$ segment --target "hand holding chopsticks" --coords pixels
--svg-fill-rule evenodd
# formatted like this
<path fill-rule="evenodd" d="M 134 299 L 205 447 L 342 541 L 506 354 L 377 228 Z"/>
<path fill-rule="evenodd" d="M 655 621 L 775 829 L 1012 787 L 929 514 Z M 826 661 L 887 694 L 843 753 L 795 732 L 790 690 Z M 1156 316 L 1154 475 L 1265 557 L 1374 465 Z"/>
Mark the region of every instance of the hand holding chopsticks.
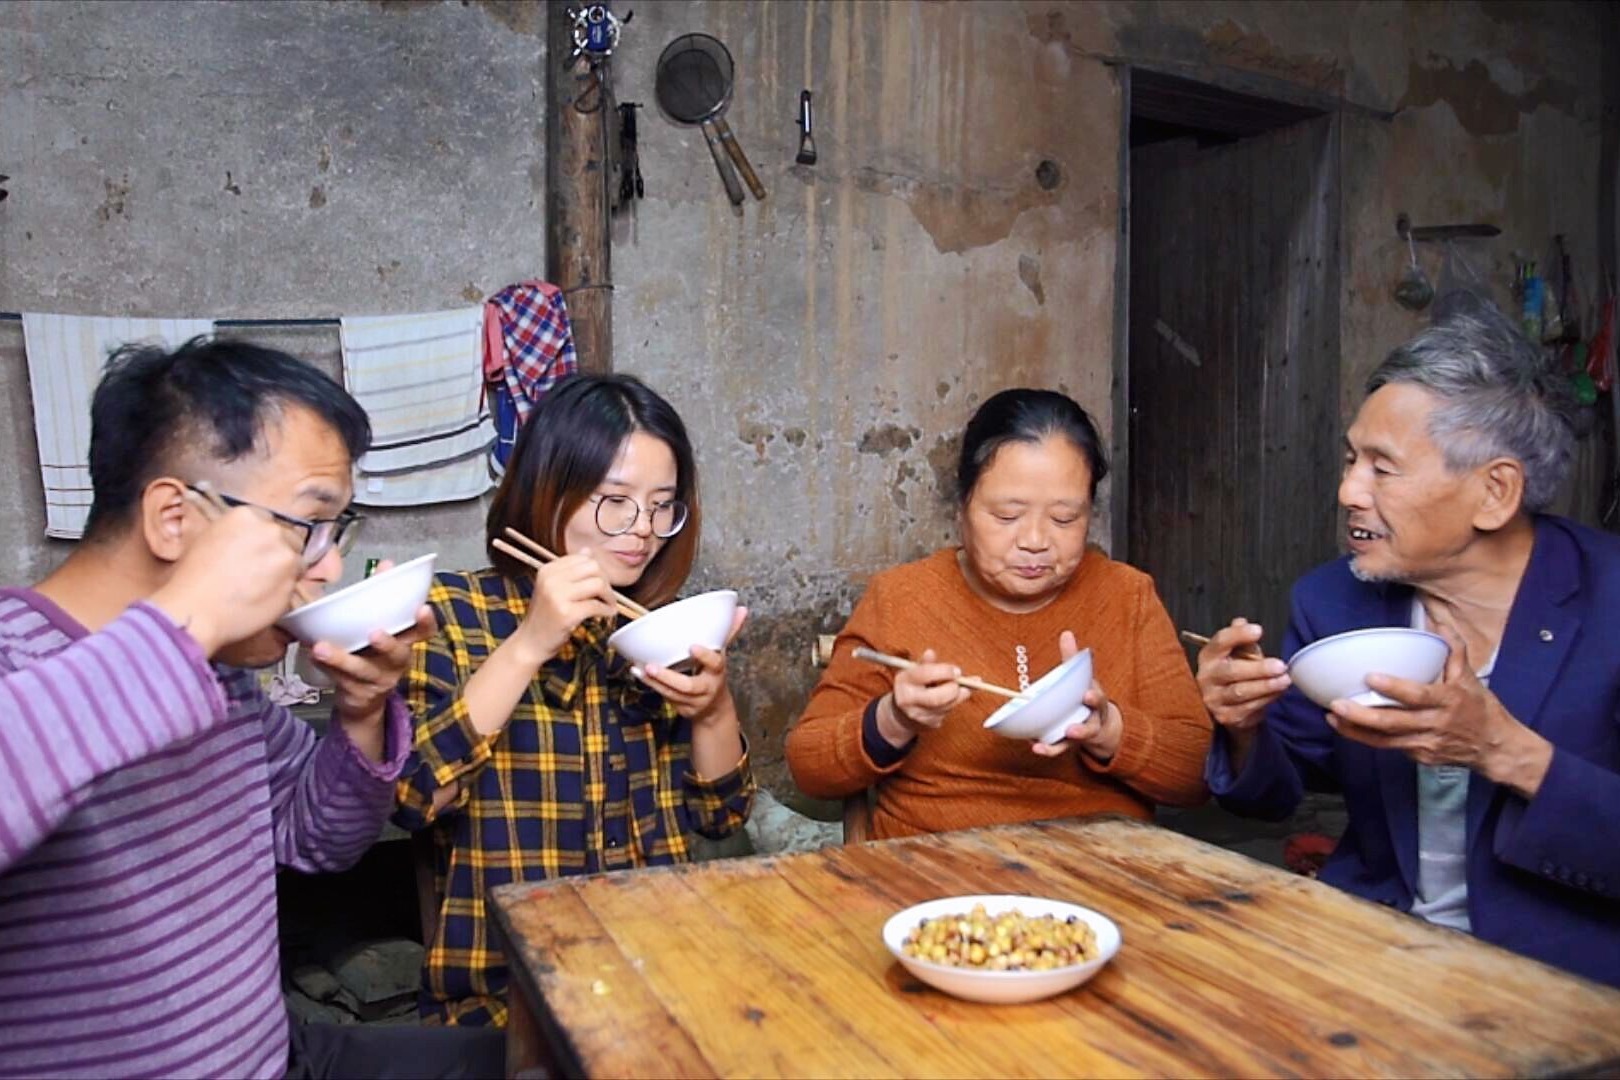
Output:
<path fill-rule="evenodd" d="M 559 556 L 515 529 L 507 528 L 505 534 L 528 549 L 527 553 L 499 538 L 492 541 L 492 546 L 537 571 L 547 562 L 555 561 Z M 648 609 L 618 591 L 609 589 L 613 603 L 626 618 L 633 620 L 648 615 Z"/>
<path fill-rule="evenodd" d="M 908 670 L 917 666 L 916 662 L 876 651 L 865 647 L 857 647 L 853 653 L 854 657 L 900 670 Z M 1028 697 L 1024 693 L 994 684 L 972 676 L 961 676 L 954 679 L 957 684 L 970 689 L 991 693 L 1011 699 L 1018 699 Z"/>
<path fill-rule="evenodd" d="M 1266 708 L 1292 685 L 1282 659 L 1265 656 L 1261 644 L 1262 627 L 1242 619 L 1236 619 L 1211 638 L 1183 630 L 1180 636 L 1201 646 L 1195 676 L 1205 707 L 1214 720 L 1238 739 L 1233 748 L 1236 762 L 1248 753 L 1247 735 L 1261 722 Z"/>
<path fill-rule="evenodd" d="M 1257 643 L 1246 643 L 1238 646 L 1232 651 L 1231 655 L 1240 659 L 1261 659 L 1263 654 Z M 1212 638 L 1187 630 L 1181 630 L 1180 637 L 1184 640 L 1201 648 L 1211 643 Z"/>

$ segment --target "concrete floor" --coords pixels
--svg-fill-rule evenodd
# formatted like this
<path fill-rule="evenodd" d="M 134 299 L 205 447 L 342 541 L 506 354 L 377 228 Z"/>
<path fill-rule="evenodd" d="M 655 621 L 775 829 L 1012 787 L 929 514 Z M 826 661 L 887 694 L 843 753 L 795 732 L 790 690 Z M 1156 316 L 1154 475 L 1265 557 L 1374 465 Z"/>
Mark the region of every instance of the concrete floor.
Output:
<path fill-rule="evenodd" d="M 1160 807 L 1157 816 L 1158 822 L 1168 828 L 1279 867 L 1284 866 L 1283 847 L 1288 837 L 1304 833 L 1316 833 L 1337 839 L 1343 832 L 1347 821 L 1341 797 L 1309 794 L 1297 812 L 1290 818 L 1281 822 L 1268 822 L 1239 817 L 1224 810 L 1212 801 L 1200 807 L 1188 809 Z"/>

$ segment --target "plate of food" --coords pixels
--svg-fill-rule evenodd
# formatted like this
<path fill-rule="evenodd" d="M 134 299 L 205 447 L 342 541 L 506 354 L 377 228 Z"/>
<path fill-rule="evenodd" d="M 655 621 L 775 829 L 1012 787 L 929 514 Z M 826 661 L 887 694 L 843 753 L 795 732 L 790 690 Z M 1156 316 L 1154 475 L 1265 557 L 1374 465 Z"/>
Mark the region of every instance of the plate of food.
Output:
<path fill-rule="evenodd" d="M 1089 908 L 1059 900 L 1022 895 L 980 894 L 948 897 L 912 905 L 887 919 L 881 935 L 887 948 L 912 975 L 935 988 L 967 1000 L 1003 1004 L 1036 1001 L 1068 991 L 1088 981 L 1115 956 L 1123 943 L 1119 928 L 1110 918 Z"/>

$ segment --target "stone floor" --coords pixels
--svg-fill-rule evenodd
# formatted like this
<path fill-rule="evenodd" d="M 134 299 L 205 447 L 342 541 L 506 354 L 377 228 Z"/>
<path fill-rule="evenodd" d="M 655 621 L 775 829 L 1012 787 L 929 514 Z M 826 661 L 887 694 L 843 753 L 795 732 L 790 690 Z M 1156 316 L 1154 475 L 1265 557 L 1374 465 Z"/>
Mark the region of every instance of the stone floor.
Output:
<path fill-rule="evenodd" d="M 422 956 L 409 842 L 391 839 L 374 845 L 356 867 L 341 874 L 305 875 L 283 870 L 277 877 L 284 995 L 290 1012 L 299 1019 L 333 1023 L 416 1023 L 416 991 L 420 983 Z"/>
<path fill-rule="evenodd" d="M 1342 798 L 1334 795 L 1307 795 L 1296 814 L 1284 821 L 1272 823 L 1239 817 L 1223 810 L 1214 801 L 1193 809 L 1160 808 L 1157 817 L 1158 822 L 1168 828 L 1279 867 L 1287 866 L 1283 858 L 1284 842 L 1291 836 L 1314 833 L 1336 840 L 1344 831 L 1346 819 Z"/>

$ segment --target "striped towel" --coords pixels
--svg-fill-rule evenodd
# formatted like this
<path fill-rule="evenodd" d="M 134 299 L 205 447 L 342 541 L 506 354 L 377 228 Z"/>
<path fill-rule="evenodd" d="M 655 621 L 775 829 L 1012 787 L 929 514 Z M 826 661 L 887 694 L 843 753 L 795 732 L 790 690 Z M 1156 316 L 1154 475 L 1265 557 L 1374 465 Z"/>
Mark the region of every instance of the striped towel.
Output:
<path fill-rule="evenodd" d="M 152 342 L 171 348 L 213 330 L 212 320 L 102 317 L 25 313 L 22 318 L 39 456 L 46 504 L 46 536 L 76 540 L 81 537 L 92 502 L 92 490 L 88 464 L 92 396 L 110 352 L 129 342 Z"/>
<path fill-rule="evenodd" d="M 494 439 L 493 421 L 484 405 L 482 378 L 483 307 L 468 308 L 412 315 L 342 318 L 340 328 L 345 383 L 369 415 L 373 429 L 373 445 L 357 465 L 355 502 L 373 506 L 423 505 L 478 497 L 492 485 L 483 459 Z"/>

